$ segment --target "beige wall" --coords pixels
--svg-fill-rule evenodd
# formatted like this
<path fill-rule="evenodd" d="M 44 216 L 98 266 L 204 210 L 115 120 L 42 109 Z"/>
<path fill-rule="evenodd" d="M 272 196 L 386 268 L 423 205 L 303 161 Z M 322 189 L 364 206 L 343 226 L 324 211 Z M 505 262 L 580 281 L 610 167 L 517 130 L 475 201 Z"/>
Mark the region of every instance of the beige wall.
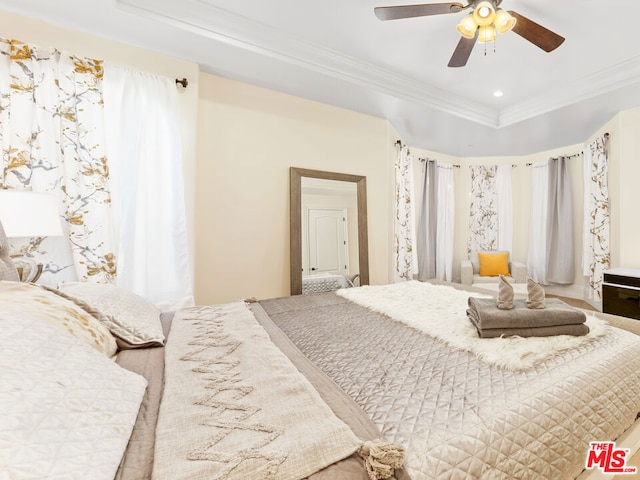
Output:
<path fill-rule="evenodd" d="M 613 260 L 613 267 L 640 268 L 640 216 L 639 212 L 640 202 L 640 108 L 621 112 L 619 121 L 616 125 L 619 137 L 616 142 L 615 148 L 619 148 L 619 162 L 617 175 L 613 179 L 616 190 L 614 199 L 618 201 L 612 205 L 612 215 L 617 216 L 617 249 L 616 256 Z M 611 141 L 617 140 L 612 136 Z"/>
<path fill-rule="evenodd" d="M 393 224 L 395 141 L 401 138 L 387 121 L 199 72 L 196 64 L 76 31 L 66 29 L 3 11 L 0 17 L 0 36 L 71 51 L 76 54 L 102 59 L 112 63 L 171 77 L 187 77 L 191 85 L 180 94 L 188 226 L 193 256 L 196 301 L 200 304 L 227 301 L 254 296 L 262 298 L 289 294 L 289 267 L 288 168 L 292 166 L 356 174 L 367 176 L 371 282 L 378 284 L 391 282 L 393 267 Z M 593 136 L 610 132 L 611 249 L 613 266 L 640 268 L 640 227 L 637 211 L 640 171 L 640 108 L 619 113 Z M 470 181 L 468 166 L 473 163 L 518 164 L 512 171 L 515 219 L 513 257 L 525 263 L 528 250 L 528 221 L 530 209 L 530 170 L 525 164 L 579 151 L 583 145 L 573 145 L 554 150 L 520 157 L 478 158 L 458 158 L 425 150 L 413 149 L 414 158 L 427 157 L 462 166 L 455 170 L 457 204 L 454 277 L 459 278 L 459 262 L 466 254 Z M 576 235 L 576 288 L 582 288 L 580 269 L 582 209 L 582 161 L 575 157 L 571 162 L 576 214 L 574 224 Z M 415 161 L 416 200 L 420 199 L 422 163 Z"/>
<path fill-rule="evenodd" d="M 289 166 L 367 176 L 370 274 L 372 283 L 385 283 L 389 281 L 390 236 L 390 171 L 388 155 L 391 150 L 388 137 L 393 135 L 387 121 L 204 73 L 200 77 L 200 101 L 198 121 L 198 148 L 196 256 L 196 301 L 200 304 L 230 301 L 251 297 L 265 298 L 289 294 Z"/>
<path fill-rule="evenodd" d="M 605 133 L 609 133 L 609 187 L 611 202 L 611 243 L 612 267 L 640 268 L 640 224 L 637 207 L 640 202 L 638 183 L 640 170 L 640 107 L 620 113 L 595 132 L 589 139 L 585 139 L 585 145 Z M 510 157 L 475 157 L 459 158 L 425 150 L 413 149 L 416 192 L 416 199 L 419 206 L 422 184 L 422 164 L 416 157 L 427 157 L 453 164 L 460 164 L 461 168 L 455 170 L 456 204 L 454 278 L 459 279 L 460 260 L 466 256 L 466 243 L 468 230 L 471 179 L 467 168 L 472 164 L 508 164 L 517 165 L 512 170 L 512 179 L 514 210 L 514 227 L 513 258 L 526 264 L 529 244 L 529 220 L 531 208 L 531 168 L 526 164 L 539 162 L 564 154 L 569 155 L 581 152 L 584 144 L 577 144 L 524 156 Z M 582 298 L 587 284 L 582 274 L 583 157 L 573 157 L 569 162 L 574 204 L 574 248 L 575 276 L 574 285 L 547 287 L 549 291 Z"/>
<path fill-rule="evenodd" d="M 640 204 L 640 160 L 640 108 L 622 111 L 596 132 L 588 141 L 606 132 L 610 133 L 609 145 L 609 184 L 611 219 L 611 262 L 613 267 L 640 268 L 640 222 L 637 208 Z"/>

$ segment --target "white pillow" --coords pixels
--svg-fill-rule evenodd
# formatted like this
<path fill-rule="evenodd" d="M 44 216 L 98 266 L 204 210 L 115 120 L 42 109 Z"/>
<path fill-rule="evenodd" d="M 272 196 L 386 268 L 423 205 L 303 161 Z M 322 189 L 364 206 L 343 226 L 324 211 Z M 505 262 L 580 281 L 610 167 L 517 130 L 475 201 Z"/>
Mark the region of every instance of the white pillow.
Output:
<path fill-rule="evenodd" d="M 60 296 L 41 286 L 22 282 L 0 281 L 0 313 L 6 308 L 13 308 L 13 311 L 33 316 L 67 332 L 86 343 L 111 358 L 117 351 L 116 340 L 106 326 L 73 302 Z"/>
<path fill-rule="evenodd" d="M 98 284 L 83 282 L 69 282 L 59 284 L 58 289 L 71 299 L 77 299 L 84 303 L 101 315 L 95 315 L 117 337 L 120 348 L 139 348 L 153 346 L 163 346 L 165 340 L 160 319 L 161 310 L 143 298 L 133 293 L 109 284 Z"/>
<path fill-rule="evenodd" d="M 0 315 L 0 442 L 0 477 L 5 478 L 59 478 L 83 480 L 113 480 L 129 440 L 143 397 L 147 383 L 144 378 L 122 368 L 87 344 L 65 331 L 13 306 L 2 305 Z"/>

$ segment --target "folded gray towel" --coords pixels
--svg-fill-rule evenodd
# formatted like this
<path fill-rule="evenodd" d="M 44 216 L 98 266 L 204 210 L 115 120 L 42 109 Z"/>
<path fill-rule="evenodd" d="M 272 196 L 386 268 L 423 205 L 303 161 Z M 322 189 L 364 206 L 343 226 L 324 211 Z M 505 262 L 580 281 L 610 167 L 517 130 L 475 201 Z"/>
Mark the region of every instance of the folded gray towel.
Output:
<path fill-rule="evenodd" d="M 527 278 L 527 286 L 528 296 L 526 304 L 527 308 L 534 309 L 545 309 L 545 292 L 542 286 L 540 285 L 531 278 Z"/>
<path fill-rule="evenodd" d="M 507 310 L 514 308 L 514 291 L 513 287 L 504 275 L 500 275 L 499 280 L 497 302 L 497 308 Z"/>
<path fill-rule="evenodd" d="M 570 306 L 558 299 L 554 298 L 548 299 L 546 308 L 541 310 L 534 310 L 527 308 L 525 300 L 518 298 L 514 300 L 514 310 L 503 310 L 496 308 L 495 300 L 483 298 L 469 297 L 467 314 L 478 328 L 483 330 L 490 329 L 523 328 L 530 328 L 580 324 L 586 322 L 586 316 L 584 312 Z"/>
<path fill-rule="evenodd" d="M 480 329 L 473 321 L 473 317 L 469 316 L 477 330 L 480 338 L 491 338 L 517 336 L 524 337 L 541 337 L 561 335 L 581 336 L 589 334 L 589 327 L 584 324 L 577 324 L 561 325 L 542 327 L 520 328 L 502 328 Z"/>

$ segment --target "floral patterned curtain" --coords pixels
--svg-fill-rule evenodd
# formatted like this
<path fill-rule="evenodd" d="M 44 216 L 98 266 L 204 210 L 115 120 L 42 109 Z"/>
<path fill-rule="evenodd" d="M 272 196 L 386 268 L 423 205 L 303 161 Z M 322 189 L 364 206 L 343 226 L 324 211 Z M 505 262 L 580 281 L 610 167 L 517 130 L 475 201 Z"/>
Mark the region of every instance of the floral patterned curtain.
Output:
<path fill-rule="evenodd" d="M 511 184 L 511 165 L 494 166 L 478 165 L 470 166 L 472 179 L 469 229 L 467 249 L 469 253 L 473 251 L 492 250 L 504 250 L 511 251 L 512 240 L 513 218 Z"/>
<path fill-rule="evenodd" d="M 396 200 L 394 234 L 395 232 L 395 265 L 394 278 L 395 282 L 411 280 L 417 272 L 418 263 L 416 245 L 413 207 L 414 203 L 413 198 L 414 194 L 413 171 L 412 163 L 413 159 L 407 147 L 403 146 L 400 150 L 399 157 L 396 167 Z"/>
<path fill-rule="evenodd" d="M 497 171 L 497 166 L 474 165 L 470 167 L 472 180 L 468 244 L 467 248 L 468 252 L 486 250 L 498 250 L 498 222 L 497 199 L 495 187 L 495 183 Z"/>
<path fill-rule="evenodd" d="M 584 211 L 583 234 L 583 274 L 590 279 L 587 297 L 594 300 L 602 300 L 603 272 L 610 268 L 610 218 L 608 180 L 608 162 L 607 137 L 599 137 L 592 143 L 586 146 L 584 150 Z"/>
<path fill-rule="evenodd" d="M 102 61 L 79 57 L 51 48 L 42 48 L 15 40 L 0 39 L 0 145 L 2 149 L 0 188 L 4 188 L 54 193 L 59 201 L 59 212 L 68 238 L 33 239 L 21 248 L 21 252 L 45 264 L 42 283 L 55 284 L 61 281 L 84 280 L 99 282 L 112 282 L 116 274 L 116 262 L 110 228 L 110 194 L 108 186 L 108 168 L 104 151 L 102 82 L 103 76 Z"/>

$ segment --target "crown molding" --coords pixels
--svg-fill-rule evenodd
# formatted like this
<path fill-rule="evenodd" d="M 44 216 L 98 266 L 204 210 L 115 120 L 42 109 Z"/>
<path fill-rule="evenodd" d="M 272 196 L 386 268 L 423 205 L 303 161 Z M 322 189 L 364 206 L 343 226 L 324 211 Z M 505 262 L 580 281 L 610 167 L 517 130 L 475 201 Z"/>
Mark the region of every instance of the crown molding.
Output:
<path fill-rule="evenodd" d="M 557 87 L 551 92 L 536 96 L 507 108 L 502 109 L 499 114 L 498 129 L 577 103 L 630 85 L 640 81 L 640 55 L 630 59 L 576 80 L 569 82 L 564 82 L 560 78 Z"/>
<path fill-rule="evenodd" d="M 560 78 L 555 90 L 538 95 L 527 100 L 499 110 L 451 93 L 408 76 L 399 74 L 287 33 L 265 24 L 217 7 L 208 0 L 183 0 L 179 2 L 166 0 L 116 0 L 117 8 L 167 24 L 195 35 L 335 78 L 397 98 L 429 107 L 484 126 L 500 129 L 617 89 L 640 81 L 640 55 L 633 58 L 579 79 L 565 83 Z"/>
<path fill-rule="evenodd" d="M 497 110 L 429 85 L 410 77 L 391 72 L 386 69 L 291 35 L 269 26 L 215 6 L 204 0 L 185 0 L 178 2 L 151 0 L 116 0 L 118 7 L 144 17 L 163 22 L 188 32 L 235 47 L 302 67 L 326 75 L 381 92 L 394 97 L 428 106 L 495 129 L 498 125 L 498 114 Z"/>

